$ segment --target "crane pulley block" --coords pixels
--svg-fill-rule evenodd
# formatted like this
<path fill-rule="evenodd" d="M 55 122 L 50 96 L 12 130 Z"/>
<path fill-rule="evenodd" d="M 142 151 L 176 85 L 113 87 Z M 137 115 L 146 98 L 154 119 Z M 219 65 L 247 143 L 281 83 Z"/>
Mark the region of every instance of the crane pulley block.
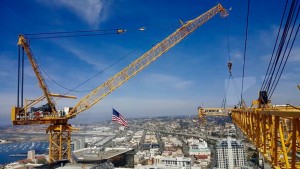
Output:
<path fill-rule="evenodd" d="M 232 67 L 232 62 L 230 61 L 228 61 L 228 67 L 229 73 L 231 73 Z"/>
<path fill-rule="evenodd" d="M 268 104 L 269 100 L 268 101 L 268 96 L 267 91 L 260 91 L 259 93 L 259 97 L 258 101 L 259 99 L 259 104 L 263 105 Z"/>

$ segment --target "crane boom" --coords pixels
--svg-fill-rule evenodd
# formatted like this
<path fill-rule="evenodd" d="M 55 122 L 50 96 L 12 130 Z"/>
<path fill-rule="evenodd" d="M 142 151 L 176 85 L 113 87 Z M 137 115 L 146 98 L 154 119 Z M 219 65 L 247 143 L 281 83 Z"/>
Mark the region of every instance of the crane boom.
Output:
<path fill-rule="evenodd" d="M 120 86 L 125 82 L 142 70 L 152 62 L 154 61 L 167 51 L 186 37 L 207 21 L 219 13 L 223 16 L 227 16 L 228 15 L 227 11 L 223 8 L 221 4 L 217 5 L 205 13 L 192 20 L 188 21 L 173 33 L 162 41 L 153 47 L 139 58 L 126 67 L 114 76 L 95 89 L 90 93 L 80 100 L 72 109 L 67 116 L 68 119 L 73 118 L 78 114 L 88 109 L 105 97 L 110 93 Z"/>

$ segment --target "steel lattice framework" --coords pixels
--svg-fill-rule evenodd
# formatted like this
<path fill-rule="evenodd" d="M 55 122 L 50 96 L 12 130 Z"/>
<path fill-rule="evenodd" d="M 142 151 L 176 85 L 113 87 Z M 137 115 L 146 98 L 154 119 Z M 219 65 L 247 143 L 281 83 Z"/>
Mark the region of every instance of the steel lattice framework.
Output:
<path fill-rule="evenodd" d="M 299 154 L 300 150 L 300 108 L 292 106 L 272 106 L 271 104 L 265 105 L 260 105 L 258 100 L 253 100 L 253 106 L 258 108 L 235 108 L 237 109 L 229 108 L 225 109 L 221 108 L 206 108 L 198 107 L 198 115 L 201 121 L 206 122 L 205 116 L 230 116 L 235 124 L 239 127 L 245 136 L 253 143 L 268 162 L 275 168 L 296 169 L 300 169 L 300 158 Z M 222 113 L 225 111 L 226 113 Z"/>
<path fill-rule="evenodd" d="M 297 155 L 300 151 L 300 110 L 296 108 L 286 107 L 276 107 L 272 108 L 257 108 L 245 110 L 241 109 L 232 109 L 232 119 L 234 122 L 243 132 L 248 138 L 257 148 L 265 158 L 275 168 L 290 168 L 294 169 L 296 168 L 300 169 L 300 162 L 299 153 L 297 157 Z"/>

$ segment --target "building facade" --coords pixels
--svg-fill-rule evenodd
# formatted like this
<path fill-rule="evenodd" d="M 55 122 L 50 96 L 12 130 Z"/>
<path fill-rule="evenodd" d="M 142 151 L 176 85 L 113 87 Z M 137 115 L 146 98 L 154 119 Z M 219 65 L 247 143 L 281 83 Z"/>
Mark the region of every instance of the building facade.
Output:
<path fill-rule="evenodd" d="M 30 150 L 29 152 L 28 150 L 27 159 L 34 160 L 35 158 L 35 150 Z"/>
<path fill-rule="evenodd" d="M 160 168 L 174 168 L 187 169 L 191 169 L 192 163 L 192 162 L 191 158 L 185 157 L 170 157 L 156 156 L 154 159 L 154 166 L 158 166 Z"/>
<path fill-rule="evenodd" d="M 244 146 L 240 141 L 230 137 L 225 138 L 227 139 L 223 139 L 219 141 L 216 147 L 216 156 L 217 160 L 218 168 L 223 169 L 227 169 L 240 168 L 244 166 L 245 166 L 245 153 Z"/>

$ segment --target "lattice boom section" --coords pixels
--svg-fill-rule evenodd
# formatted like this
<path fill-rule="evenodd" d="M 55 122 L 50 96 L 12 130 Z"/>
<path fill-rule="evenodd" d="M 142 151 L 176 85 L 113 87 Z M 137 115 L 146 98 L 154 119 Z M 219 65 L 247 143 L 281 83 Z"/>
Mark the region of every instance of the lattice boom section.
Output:
<path fill-rule="evenodd" d="M 76 104 L 73 110 L 69 113 L 68 118 L 71 118 L 75 116 L 79 113 L 89 108 L 95 104 L 100 100 L 120 86 L 129 79 L 143 69 L 152 62 L 154 61 L 165 52 L 178 43 L 185 37 L 191 33 L 208 20 L 220 12 L 224 13 L 225 10 L 220 4 L 198 17 L 193 20 L 189 21 L 176 31 L 143 55 L 110 79 L 106 82 L 97 88 L 84 98 Z"/>
<path fill-rule="evenodd" d="M 300 168 L 300 160 L 297 154 L 300 150 L 300 111 L 297 109 L 293 109 L 295 110 L 285 108 L 280 110 L 264 109 L 266 110 L 261 109 L 239 110 L 241 109 L 232 110 L 232 118 L 234 122 L 243 132 L 248 138 L 257 148 L 265 158 L 274 168 Z"/>

